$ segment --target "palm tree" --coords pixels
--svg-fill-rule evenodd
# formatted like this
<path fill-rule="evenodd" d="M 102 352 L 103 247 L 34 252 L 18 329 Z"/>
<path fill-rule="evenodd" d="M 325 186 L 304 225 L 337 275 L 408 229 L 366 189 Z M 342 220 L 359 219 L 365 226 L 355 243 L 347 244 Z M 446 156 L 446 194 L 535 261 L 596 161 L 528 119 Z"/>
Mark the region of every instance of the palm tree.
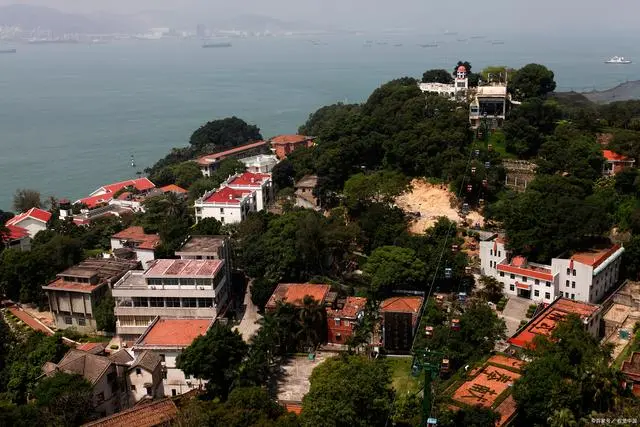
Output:
<path fill-rule="evenodd" d="M 578 425 L 577 421 L 575 419 L 574 415 L 571 410 L 564 408 L 560 410 L 555 410 L 551 416 L 547 420 L 550 427 L 574 427 Z"/>
<path fill-rule="evenodd" d="M 170 192 L 165 194 L 164 198 L 164 202 L 166 207 L 166 212 L 167 216 L 172 217 L 179 217 L 183 215 L 184 211 L 184 204 L 182 199 L 175 193 Z"/>
<path fill-rule="evenodd" d="M 307 349 L 314 349 L 325 339 L 326 325 L 326 312 L 324 308 L 320 303 L 309 296 L 304 296 L 303 305 L 299 310 L 298 315 L 298 324 L 300 328 L 298 336 L 303 338 L 303 341 Z"/>

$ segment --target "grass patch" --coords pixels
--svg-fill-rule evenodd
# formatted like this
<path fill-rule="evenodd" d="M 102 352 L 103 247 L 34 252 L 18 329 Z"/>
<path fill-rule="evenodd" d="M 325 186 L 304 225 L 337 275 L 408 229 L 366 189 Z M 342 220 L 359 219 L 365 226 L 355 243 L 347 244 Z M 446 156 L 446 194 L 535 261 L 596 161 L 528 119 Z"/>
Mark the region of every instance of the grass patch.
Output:
<path fill-rule="evenodd" d="M 398 394 L 415 393 L 419 392 L 422 389 L 424 373 L 421 372 L 417 377 L 412 376 L 411 373 L 412 358 L 408 357 L 406 358 L 388 358 L 386 359 L 391 371 L 392 385 Z"/>
<path fill-rule="evenodd" d="M 623 350 L 618 356 L 613 363 L 613 368 L 620 369 L 624 361 L 629 359 L 629 356 L 634 352 L 640 350 L 640 340 L 639 338 L 640 332 L 636 332 L 629 342 Z"/>

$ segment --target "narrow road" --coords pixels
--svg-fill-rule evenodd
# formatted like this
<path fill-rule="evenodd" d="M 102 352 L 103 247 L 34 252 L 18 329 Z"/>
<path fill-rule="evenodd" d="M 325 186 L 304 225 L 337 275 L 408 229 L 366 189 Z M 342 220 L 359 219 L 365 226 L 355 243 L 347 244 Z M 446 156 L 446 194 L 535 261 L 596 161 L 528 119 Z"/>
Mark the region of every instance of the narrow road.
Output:
<path fill-rule="evenodd" d="M 259 330 L 260 326 L 259 321 L 262 317 L 258 312 L 258 308 L 254 304 L 251 299 L 251 282 L 249 282 L 245 293 L 243 305 L 244 313 L 239 325 L 234 328 L 240 332 L 245 342 L 248 342 L 255 333 Z"/>

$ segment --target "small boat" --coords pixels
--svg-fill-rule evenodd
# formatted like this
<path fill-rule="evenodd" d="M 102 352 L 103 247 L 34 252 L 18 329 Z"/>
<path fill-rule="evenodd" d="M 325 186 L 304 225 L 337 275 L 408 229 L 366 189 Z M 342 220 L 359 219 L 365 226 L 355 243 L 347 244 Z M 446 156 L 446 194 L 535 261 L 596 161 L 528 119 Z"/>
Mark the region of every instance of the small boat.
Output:
<path fill-rule="evenodd" d="M 494 45 L 503 45 L 504 43 L 504 41 L 499 40 L 498 40 L 491 41 L 491 44 Z"/>
<path fill-rule="evenodd" d="M 608 60 L 605 61 L 606 64 L 630 64 L 633 62 L 630 60 L 625 58 L 625 57 L 614 56 Z"/>
<path fill-rule="evenodd" d="M 440 46 L 436 43 L 431 43 L 429 44 L 420 44 L 419 46 L 423 48 L 432 48 Z"/>
<path fill-rule="evenodd" d="M 0 49 L 0 54 L 6 54 L 17 53 L 17 50 L 15 49 Z"/>
<path fill-rule="evenodd" d="M 202 46 L 204 48 L 228 48 L 232 46 L 232 44 L 228 42 L 212 42 L 208 43 L 204 43 Z"/>

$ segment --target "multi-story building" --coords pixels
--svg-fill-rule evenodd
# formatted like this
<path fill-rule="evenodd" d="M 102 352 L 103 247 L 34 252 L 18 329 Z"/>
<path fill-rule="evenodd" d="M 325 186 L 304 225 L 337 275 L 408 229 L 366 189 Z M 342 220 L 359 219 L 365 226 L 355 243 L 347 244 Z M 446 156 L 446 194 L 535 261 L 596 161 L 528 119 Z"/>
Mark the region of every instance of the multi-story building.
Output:
<path fill-rule="evenodd" d="M 626 156 L 617 153 L 610 150 L 603 150 L 604 163 L 603 164 L 603 172 L 602 172 L 604 176 L 611 176 L 615 175 L 621 171 L 626 168 L 630 168 L 634 167 L 635 160 Z"/>
<path fill-rule="evenodd" d="M 125 342 L 135 341 L 147 328 L 157 316 L 214 319 L 228 304 L 230 292 L 230 279 L 226 276 L 225 260 L 211 259 L 161 259 L 154 261 L 146 271 L 131 271 L 126 274 L 113 286 L 112 293 L 116 302 L 115 310 L 117 333 Z"/>
<path fill-rule="evenodd" d="M 130 271 L 139 267 L 139 261 L 104 259 L 89 259 L 58 274 L 55 280 L 41 288 L 47 293 L 50 309 L 57 327 L 61 329 L 73 327 L 84 333 L 96 332 L 97 327 L 93 313 L 96 307 L 112 285 Z"/>
<path fill-rule="evenodd" d="M 217 168 L 222 160 L 230 158 L 239 158 L 269 153 L 269 143 L 266 141 L 257 141 L 235 147 L 231 149 L 202 156 L 196 161 L 204 176 L 210 176 Z"/>
<path fill-rule="evenodd" d="M 362 316 L 367 299 L 362 297 L 348 297 L 344 300 L 338 300 L 335 308 L 331 307 L 327 309 L 327 342 L 335 344 L 345 344 L 352 335 L 355 327 L 358 321 L 359 316 Z"/>
<path fill-rule="evenodd" d="M 320 204 L 318 198 L 314 195 L 314 191 L 318 183 L 318 177 L 315 175 L 306 175 L 295 183 L 295 205 L 302 208 L 318 210 L 320 209 Z"/>
<path fill-rule="evenodd" d="M 122 190 L 129 188 L 133 188 L 137 191 L 142 193 L 147 192 L 155 188 L 155 184 L 145 177 L 142 178 L 134 179 L 115 183 L 103 186 L 94 191 L 87 197 L 76 201 L 76 203 L 81 203 L 86 205 L 90 208 L 103 204 L 106 204 L 113 199 L 114 195 Z"/>
<path fill-rule="evenodd" d="M 155 250 L 160 243 L 160 238 L 158 234 L 145 234 L 142 226 L 132 226 L 115 234 L 111 238 L 111 249 L 114 251 L 118 249 L 130 249 L 136 254 L 136 258 L 144 268 L 148 267 L 149 263 L 155 259 Z"/>
<path fill-rule="evenodd" d="M 503 284 L 506 293 L 541 302 L 549 303 L 559 297 L 563 297 L 585 302 L 598 302 L 617 284 L 621 260 L 624 248 L 616 244 L 612 244 L 586 251 L 574 253 L 569 258 L 553 258 L 550 265 L 527 262 L 526 258 L 519 256 L 513 256 L 507 251 L 505 239 L 499 237 L 491 241 L 480 242 L 481 273 L 493 277 Z"/>
<path fill-rule="evenodd" d="M 473 100 L 470 104 L 470 113 L 469 117 L 472 129 L 476 129 L 484 127 L 488 130 L 501 127 L 505 119 L 510 103 L 507 87 L 504 83 L 499 85 L 483 86 L 479 86 Z"/>
<path fill-rule="evenodd" d="M 182 394 L 197 388 L 203 387 L 207 381 L 186 376 L 184 372 L 176 367 L 176 360 L 183 350 L 191 344 L 198 337 L 205 335 L 215 320 L 209 317 L 204 319 L 200 318 L 155 318 L 142 335 L 137 339 L 132 348 L 135 355 L 147 351 L 157 354 L 161 362 L 163 373 L 163 379 L 164 395 L 169 396 L 174 396 Z"/>
<path fill-rule="evenodd" d="M 205 218 L 214 218 L 224 224 L 229 224 L 241 222 L 246 218 L 249 213 L 257 211 L 256 207 L 257 201 L 255 192 L 250 190 L 238 190 L 227 186 L 216 190 L 212 190 L 204 194 L 202 198 L 197 199 L 194 204 L 196 222 Z"/>
<path fill-rule="evenodd" d="M 266 209 L 268 205 L 273 199 L 273 188 L 271 174 L 247 172 L 231 177 L 227 180 L 226 185 L 231 188 L 237 190 L 254 192 L 255 194 L 256 211 L 260 211 Z"/>
<path fill-rule="evenodd" d="M 271 173 L 273 169 L 278 162 L 278 159 L 276 155 L 259 154 L 259 155 L 238 159 L 245 165 L 247 172 L 256 173 Z"/>
<path fill-rule="evenodd" d="M 331 306 L 335 301 L 337 294 L 330 292 L 332 286 L 324 284 L 311 284 L 307 283 L 303 284 L 279 283 L 265 306 L 265 310 L 268 312 L 275 310 L 279 302 L 292 304 L 298 307 L 302 307 L 304 302 L 304 297 L 309 297 L 318 302 Z"/>
<path fill-rule="evenodd" d="M 280 160 L 284 159 L 289 154 L 299 148 L 304 147 L 311 147 L 314 145 L 315 137 L 300 135 L 280 135 L 273 138 L 269 141 L 273 151 Z"/>
<path fill-rule="evenodd" d="M 163 381 L 165 373 L 161 363 L 162 359 L 157 353 L 145 350 L 140 352 L 135 353 L 135 359 L 128 365 L 127 374 L 129 393 L 129 399 L 131 407 L 142 400 L 151 400 L 164 397 L 164 386 Z"/>
<path fill-rule="evenodd" d="M 419 315 L 424 298 L 418 296 L 400 296 L 388 298 L 380 303 L 381 329 L 380 337 L 382 346 L 388 351 L 400 353 L 405 353 L 411 350 L 412 341 L 417 329 L 419 322 Z"/>
<path fill-rule="evenodd" d="M 6 226 L 7 232 L 0 234 L 0 247 L 18 249 L 22 251 L 29 251 L 31 247 L 31 240 L 29 236 L 29 232 L 24 228 L 12 225 Z"/>
<path fill-rule="evenodd" d="M 212 260 L 223 260 L 227 278 L 231 278 L 232 268 L 232 261 L 230 240 L 228 236 L 189 236 L 178 251 L 174 254 L 181 259 Z"/>
<path fill-rule="evenodd" d="M 469 84 L 466 67 L 464 65 L 460 65 L 456 70 L 454 82 L 452 84 L 428 82 L 424 83 L 419 83 L 420 90 L 424 93 L 436 94 L 447 98 L 451 100 L 459 99 L 466 96 L 469 89 Z"/>

